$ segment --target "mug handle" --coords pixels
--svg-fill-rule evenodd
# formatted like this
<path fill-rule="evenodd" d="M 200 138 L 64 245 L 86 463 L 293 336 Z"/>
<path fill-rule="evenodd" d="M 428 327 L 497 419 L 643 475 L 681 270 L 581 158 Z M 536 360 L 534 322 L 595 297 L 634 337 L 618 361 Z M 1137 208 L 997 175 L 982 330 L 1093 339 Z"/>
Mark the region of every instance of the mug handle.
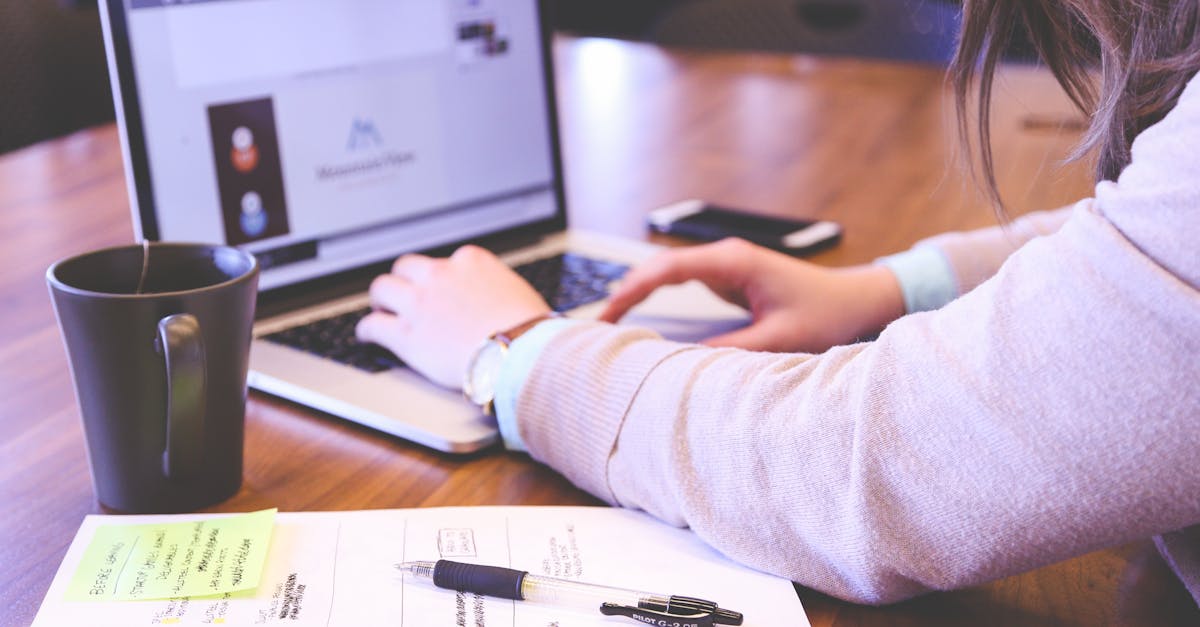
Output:
<path fill-rule="evenodd" d="M 175 314 L 161 319 L 158 324 L 158 337 L 165 360 L 167 387 L 166 444 L 162 459 L 164 475 L 168 478 L 177 479 L 198 475 L 202 461 L 206 388 L 206 359 L 199 321 L 191 314 Z"/>

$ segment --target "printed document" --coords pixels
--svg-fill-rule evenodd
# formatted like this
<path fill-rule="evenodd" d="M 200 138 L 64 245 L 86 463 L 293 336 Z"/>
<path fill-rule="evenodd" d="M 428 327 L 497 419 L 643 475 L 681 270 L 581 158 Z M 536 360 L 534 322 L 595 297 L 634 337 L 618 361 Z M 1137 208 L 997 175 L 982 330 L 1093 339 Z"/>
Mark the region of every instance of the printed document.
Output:
<path fill-rule="evenodd" d="M 633 511 L 601 507 L 467 507 L 339 512 L 277 513 L 257 588 L 214 595 L 134 600 L 79 600 L 70 588 L 99 527 L 213 520 L 224 516 L 215 513 L 165 516 L 87 516 L 71 545 L 36 617 L 34 626 L 238 625 L 357 626 L 362 625 L 508 627 L 526 626 L 553 627 L 635 625 L 628 617 L 606 617 L 585 609 L 554 607 L 437 589 L 428 581 L 404 577 L 394 566 L 403 561 L 446 559 L 507 567 L 546 576 L 661 594 L 704 598 L 745 615 L 745 626 L 809 625 L 791 582 L 742 567 L 719 554 L 688 530 L 675 528 Z"/>

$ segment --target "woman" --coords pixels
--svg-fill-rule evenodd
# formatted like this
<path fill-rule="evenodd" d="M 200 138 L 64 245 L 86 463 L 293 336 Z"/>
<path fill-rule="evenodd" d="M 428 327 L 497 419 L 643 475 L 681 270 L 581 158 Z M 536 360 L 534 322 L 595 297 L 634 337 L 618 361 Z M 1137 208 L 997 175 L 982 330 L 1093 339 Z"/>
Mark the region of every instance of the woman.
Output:
<path fill-rule="evenodd" d="M 1200 519 L 1200 375 L 1200 257 L 1192 242 L 1200 227 L 1200 82 L 1191 78 L 1200 64 L 1197 0 L 967 1 L 960 47 L 953 69 L 964 137 L 969 86 L 979 84 L 980 151 L 986 187 L 995 195 L 985 118 L 993 69 L 1013 25 L 1025 23 L 1047 64 L 1092 123 L 1081 150 L 1099 154 L 1096 196 L 1067 209 L 1025 217 L 1006 228 L 939 236 L 875 265 L 827 270 L 735 241 L 666 253 L 630 274 L 602 318 L 611 322 L 659 285 L 696 278 L 754 313 L 751 326 L 699 346 L 667 342 L 646 331 L 602 323 L 544 319 L 547 305 L 511 271 L 482 249 L 464 248 L 446 261 L 406 255 L 371 287 L 378 311 L 361 321 L 359 335 L 391 348 L 418 370 L 445 386 L 458 387 L 478 341 L 499 330 L 519 334 L 500 368 L 494 407 L 505 439 L 612 504 L 643 509 L 672 524 L 686 525 L 731 558 L 846 599 L 883 604 L 932 590 L 973 585 L 1107 546 L 1154 535 L 1195 597 L 1200 593 Z M 882 329 L 873 342 L 845 344 Z"/>

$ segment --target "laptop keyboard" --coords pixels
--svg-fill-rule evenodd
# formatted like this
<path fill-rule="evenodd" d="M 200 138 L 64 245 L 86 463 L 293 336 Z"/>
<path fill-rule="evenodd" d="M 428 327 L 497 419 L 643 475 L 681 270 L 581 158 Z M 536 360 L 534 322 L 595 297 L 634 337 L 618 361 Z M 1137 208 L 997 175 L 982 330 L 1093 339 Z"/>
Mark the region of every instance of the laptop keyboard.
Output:
<path fill-rule="evenodd" d="M 358 322 L 372 310 L 369 306 L 331 317 L 317 320 L 264 336 L 266 340 L 301 350 L 370 372 L 379 372 L 402 366 L 403 362 L 388 350 L 376 344 L 359 342 L 355 335 L 355 328 Z"/>
<path fill-rule="evenodd" d="M 568 253 L 536 260 L 516 267 L 513 269 L 534 287 L 556 312 L 565 312 L 607 297 L 609 284 L 623 277 L 627 270 L 627 266 Z"/>
<path fill-rule="evenodd" d="M 608 285 L 624 276 L 628 266 L 566 253 L 515 266 L 514 270 L 535 288 L 555 311 L 563 312 L 606 298 Z M 403 362 L 388 350 L 376 344 L 359 342 L 355 336 L 355 325 L 372 310 L 369 306 L 360 309 L 317 320 L 264 336 L 266 340 L 298 349 L 373 373 L 403 366 Z"/>

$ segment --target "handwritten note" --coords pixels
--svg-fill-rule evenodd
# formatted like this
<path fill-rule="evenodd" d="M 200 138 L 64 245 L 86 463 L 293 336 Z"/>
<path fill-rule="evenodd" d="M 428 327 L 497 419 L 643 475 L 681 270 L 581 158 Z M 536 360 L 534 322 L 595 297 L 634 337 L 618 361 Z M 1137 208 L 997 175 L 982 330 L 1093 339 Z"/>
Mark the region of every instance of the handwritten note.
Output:
<path fill-rule="evenodd" d="M 149 600 L 193 596 L 208 596 L 253 589 L 258 586 L 274 525 L 276 510 L 270 509 L 247 514 L 185 522 L 170 522 L 130 525 L 111 524 L 98 526 L 66 591 L 65 601 L 112 601 Z"/>

